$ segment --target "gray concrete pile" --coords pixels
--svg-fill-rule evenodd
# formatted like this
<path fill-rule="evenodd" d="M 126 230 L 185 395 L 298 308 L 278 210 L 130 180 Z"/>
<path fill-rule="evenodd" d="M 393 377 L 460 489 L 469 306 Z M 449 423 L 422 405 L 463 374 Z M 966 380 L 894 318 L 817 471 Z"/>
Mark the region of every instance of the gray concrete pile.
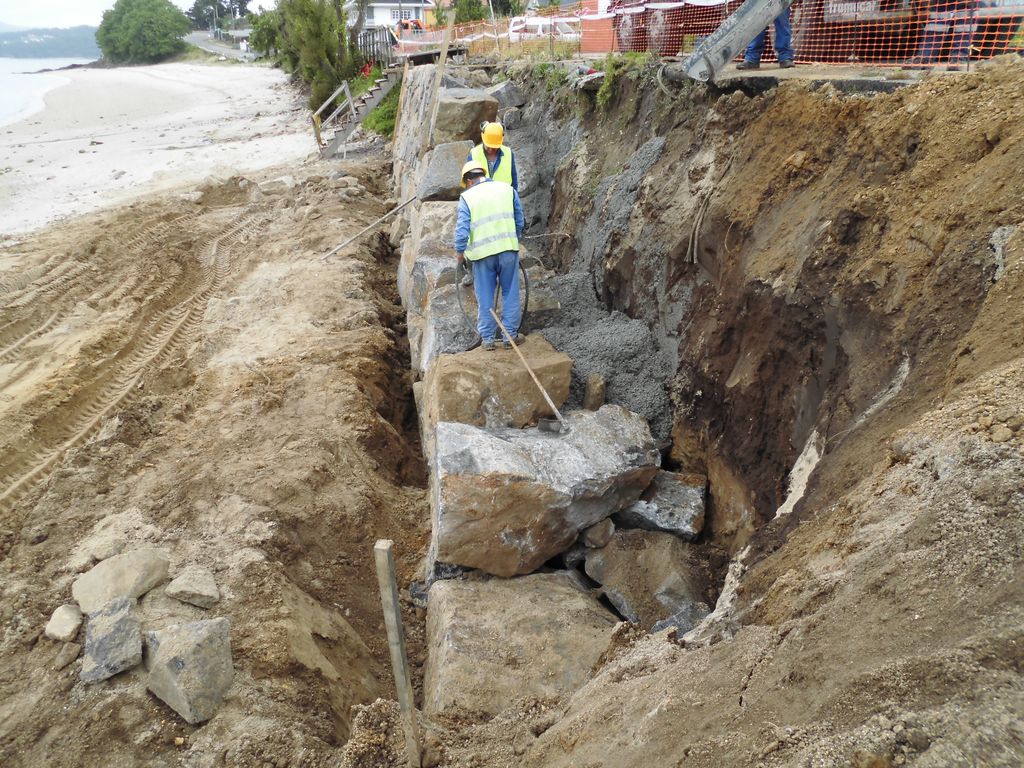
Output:
<path fill-rule="evenodd" d="M 414 386 L 425 453 L 430 467 L 431 543 L 421 585 L 410 591 L 426 595 L 428 655 L 424 688 L 424 709 L 433 713 L 463 710 L 496 714 L 518 697 L 566 695 L 580 687 L 607 648 L 616 624 L 624 618 L 649 630 L 673 627 L 686 632 L 708 612 L 709 569 L 697 539 L 704 521 L 705 478 L 662 471 L 660 449 L 644 415 L 625 408 L 651 394 L 636 386 L 623 399 L 622 374 L 641 380 L 651 345 L 644 325 L 622 317 L 596 316 L 564 287 L 574 285 L 535 265 L 531 270 L 530 327 L 522 350 L 559 409 L 578 391 L 565 418 L 567 428 L 555 433 L 538 429 L 538 419 L 554 415 L 513 352 L 470 349 L 476 340 L 472 289 L 459 288 L 452 249 L 461 164 L 476 137 L 479 119 L 493 119 L 497 106 L 522 107 L 514 86 L 500 84 L 488 91 L 463 88 L 442 90 L 434 142 L 427 140 L 434 68 L 417 66 L 405 81 L 394 151 L 395 182 L 402 200 L 419 193 L 391 232 L 401 251 L 398 284 L 408 321 L 412 367 L 420 379 Z M 608 364 L 575 377 L 568 347 Z M 589 347 L 551 341 L 576 338 L 596 329 Z"/>

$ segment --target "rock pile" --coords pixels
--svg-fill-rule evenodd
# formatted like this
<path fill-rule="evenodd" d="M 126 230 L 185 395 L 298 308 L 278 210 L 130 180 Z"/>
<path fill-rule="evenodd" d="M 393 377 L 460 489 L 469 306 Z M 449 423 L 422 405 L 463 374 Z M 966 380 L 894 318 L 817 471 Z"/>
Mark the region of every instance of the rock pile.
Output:
<path fill-rule="evenodd" d="M 85 684 L 99 683 L 146 662 L 146 686 L 192 725 L 211 718 L 234 680 L 227 618 L 179 624 L 144 633 L 137 601 L 169 578 L 170 557 L 161 550 L 146 547 L 114 555 L 120 547 L 73 582 L 72 594 L 77 604 L 63 604 L 54 611 L 44 631 L 47 638 L 63 643 L 52 666 L 59 671 L 75 661 L 84 648 L 75 642 L 85 613 L 84 657 L 78 679 Z M 165 589 L 165 595 L 206 610 L 218 602 L 221 596 L 213 576 L 206 568 L 190 564 Z"/>
<path fill-rule="evenodd" d="M 411 364 L 420 379 L 414 386 L 423 446 L 430 468 L 432 532 L 423 585 L 409 590 L 427 606 L 428 659 L 425 672 L 424 708 L 431 713 L 500 713 L 514 698 L 560 696 L 580 688 L 608 647 L 618 617 L 652 630 L 671 625 L 686 631 L 708 612 L 709 568 L 697 539 L 703 527 L 706 478 L 660 471 L 661 456 L 649 425 L 656 423 L 658 439 L 666 437 L 667 394 L 650 370 L 664 367 L 645 324 L 592 307 L 591 286 L 568 281 L 536 265 L 529 266 L 529 302 L 522 351 L 558 409 L 568 401 L 584 409 L 563 414 L 568 428 L 555 433 L 533 425 L 553 412 L 513 352 L 474 350 L 476 305 L 472 290 L 460 287 L 452 252 L 461 166 L 483 119 L 492 119 L 499 104 L 507 115 L 522 106 L 522 96 L 513 84 L 499 84 L 485 92 L 469 88 L 444 88 L 432 146 L 426 135 L 433 68 L 423 67 L 411 72 L 403 87 L 403 113 L 394 142 L 394 173 L 402 199 L 419 194 L 391 231 L 400 241 L 399 292 L 407 313 Z M 573 370 L 577 354 L 583 361 L 582 371 Z M 537 573 L 560 564 L 567 570 Z M 619 616 L 597 600 L 602 595 Z"/>

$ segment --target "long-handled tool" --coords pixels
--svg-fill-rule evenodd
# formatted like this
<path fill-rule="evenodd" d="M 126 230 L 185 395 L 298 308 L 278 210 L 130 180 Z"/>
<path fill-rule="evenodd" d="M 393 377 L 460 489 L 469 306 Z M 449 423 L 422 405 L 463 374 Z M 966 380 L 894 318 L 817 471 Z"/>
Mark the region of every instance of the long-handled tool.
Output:
<path fill-rule="evenodd" d="M 366 233 L 380 224 L 391 216 L 398 212 L 417 199 L 417 197 L 413 196 L 376 220 L 358 233 L 319 258 L 323 262 Z"/>
<path fill-rule="evenodd" d="M 567 423 L 543 386 L 533 371 L 516 343 L 512 334 L 510 334 L 493 308 L 491 308 L 490 313 L 501 329 L 544 398 L 547 404 L 551 409 L 557 418 L 560 425 L 560 432 L 567 432 L 569 428 Z"/>

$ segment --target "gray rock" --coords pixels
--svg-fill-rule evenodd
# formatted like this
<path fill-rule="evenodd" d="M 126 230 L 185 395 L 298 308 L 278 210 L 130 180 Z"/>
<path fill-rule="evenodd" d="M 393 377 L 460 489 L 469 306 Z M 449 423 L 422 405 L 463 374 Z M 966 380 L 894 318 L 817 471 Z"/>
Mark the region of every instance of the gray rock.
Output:
<path fill-rule="evenodd" d="M 75 580 L 72 586 L 72 594 L 84 613 L 92 613 L 117 597 L 140 597 L 167 578 L 170 561 L 164 552 L 154 549 L 140 549 L 111 557 L 103 561 Z"/>
<path fill-rule="evenodd" d="M 476 141 L 479 137 L 479 127 L 481 122 L 495 120 L 497 115 L 498 100 L 483 90 L 465 88 L 441 89 L 438 99 L 437 119 L 435 124 L 434 139 L 437 144 L 465 140 Z"/>
<path fill-rule="evenodd" d="M 511 80 L 507 80 L 485 89 L 488 94 L 497 99 L 500 109 L 517 108 L 524 106 L 526 103 L 526 98 L 519 88 Z"/>
<path fill-rule="evenodd" d="M 521 126 L 523 120 L 521 108 L 516 107 L 510 107 L 503 113 L 503 124 L 506 129 L 513 130 Z"/>
<path fill-rule="evenodd" d="M 76 660 L 81 652 L 82 646 L 76 643 L 64 643 L 61 647 L 53 663 L 53 669 L 58 671 L 64 669 Z"/>
<path fill-rule="evenodd" d="M 650 486 L 636 503 L 616 514 L 615 520 L 620 527 L 669 532 L 690 540 L 698 536 L 703 527 L 705 514 L 705 493 L 707 481 L 703 475 L 675 473 L 660 470 Z"/>
<path fill-rule="evenodd" d="M 562 553 L 562 561 L 567 569 L 574 569 L 583 568 L 585 561 L 586 551 L 586 547 L 578 542 L 569 547 L 569 549 Z"/>
<path fill-rule="evenodd" d="M 607 545 L 611 539 L 615 531 L 615 525 L 611 519 L 606 519 L 584 530 L 580 539 L 585 548 L 601 548 Z"/>
<path fill-rule="evenodd" d="M 232 666 L 229 622 L 225 617 L 211 620 L 174 625 L 161 630 L 147 633 L 145 662 L 148 672 L 146 687 L 192 725 L 212 718 L 233 682 L 234 671 Z"/>
<path fill-rule="evenodd" d="M 67 604 L 59 607 L 54 611 L 44 630 L 46 637 L 61 642 L 70 642 L 76 637 L 82 622 L 82 613 L 77 605 Z"/>
<path fill-rule="evenodd" d="M 140 622 L 135 612 L 136 599 L 127 597 L 117 597 L 98 610 L 89 613 L 86 625 L 85 656 L 80 676 L 82 683 L 98 682 L 138 665 L 142 659 L 142 639 Z"/>
<path fill-rule="evenodd" d="M 422 336 L 419 343 L 419 371 L 421 376 L 425 375 L 431 364 L 440 354 L 462 352 L 467 350 L 480 338 L 474 326 L 470 325 L 459 303 L 456 286 L 450 284 L 440 286 L 431 293 L 424 314 L 424 324 Z M 476 306 L 475 302 L 466 308 L 470 317 L 475 317 Z"/>
<path fill-rule="evenodd" d="M 433 534 L 428 562 L 439 561 L 480 569 L 499 576 L 529 573 L 573 544 L 579 532 L 635 501 L 653 477 L 661 460 L 643 418 L 610 404 L 595 412 L 577 412 L 566 415 L 569 431 L 557 435 L 533 429 L 483 429 L 469 425 L 444 422 L 437 425 L 435 457 L 431 477 Z"/>
<path fill-rule="evenodd" d="M 428 152 L 421 165 L 421 174 L 417 190 L 417 195 L 421 201 L 457 201 L 461 193 L 461 170 L 473 145 L 473 141 L 461 141 L 436 145 L 434 149 Z"/>
<path fill-rule="evenodd" d="M 295 188 L 296 184 L 294 177 L 287 175 L 273 180 L 266 181 L 259 184 L 258 188 L 262 194 L 269 195 L 279 195 L 284 194 Z"/>
<path fill-rule="evenodd" d="M 430 588 L 426 633 L 428 650 L 423 689 L 423 710 L 428 713 L 443 713 L 460 710 L 495 714 L 504 710 L 516 699 L 557 697 L 575 692 L 590 678 L 592 668 L 607 648 L 617 620 L 597 600 L 581 591 L 566 573 L 552 573 L 509 579 L 439 581 Z"/>
<path fill-rule="evenodd" d="M 652 634 L 674 627 L 680 635 L 688 632 L 700 623 L 710 612 L 709 605 L 699 602 L 687 602 L 679 611 L 668 618 L 656 622 L 650 630 Z"/>
<path fill-rule="evenodd" d="M 206 569 L 196 565 L 190 565 L 166 587 L 165 591 L 168 596 L 186 603 L 202 608 L 210 608 L 219 601 L 220 595 L 213 574 Z"/>
<path fill-rule="evenodd" d="M 606 596 L 624 618 L 650 628 L 662 620 L 675 616 L 682 626 L 686 618 L 706 615 L 709 610 L 704 596 L 710 580 L 710 570 L 700 548 L 688 543 L 669 533 L 640 530 L 617 530 L 608 545 L 601 549 L 587 551 L 585 569 L 588 576 L 601 585 Z"/>

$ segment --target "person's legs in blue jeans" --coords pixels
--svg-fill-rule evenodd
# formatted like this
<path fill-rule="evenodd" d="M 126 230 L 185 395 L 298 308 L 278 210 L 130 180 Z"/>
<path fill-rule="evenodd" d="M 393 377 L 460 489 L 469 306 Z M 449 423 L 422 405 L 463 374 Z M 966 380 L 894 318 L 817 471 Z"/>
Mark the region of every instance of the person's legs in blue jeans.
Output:
<path fill-rule="evenodd" d="M 767 29 L 760 32 L 751 42 L 745 52 L 744 61 L 752 63 L 759 63 L 766 43 Z"/>
<path fill-rule="evenodd" d="M 792 61 L 795 57 L 791 46 L 792 42 L 792 33 L 790 11 L 788 6 L 774 21 L 774 46 L 777 56 L 779 62 Z"/>
<path fill-rule="evenodd" d="M 499 267 L 497 276 L 502 294 L 502 322 L 509 334 L 515 337 L 518 332 L 521 316 L 521 310 L 519 290 L 519 262 L 518 251 L 507 251 L 497 255 Z M 500 331 L 497 335 L 501 337 Z"/>
<path fill-rule="evenodd" d="M 496 323 L 489 311 L 494 307 L 496 290 L 498 281 L 499 255 L 493 255 L 485 258 L 469 261 L 472 266 L 474 291 L 477 299 L 478 307 L 478 331 L 483 342 L 495 340 L 498 336 Z"/>

